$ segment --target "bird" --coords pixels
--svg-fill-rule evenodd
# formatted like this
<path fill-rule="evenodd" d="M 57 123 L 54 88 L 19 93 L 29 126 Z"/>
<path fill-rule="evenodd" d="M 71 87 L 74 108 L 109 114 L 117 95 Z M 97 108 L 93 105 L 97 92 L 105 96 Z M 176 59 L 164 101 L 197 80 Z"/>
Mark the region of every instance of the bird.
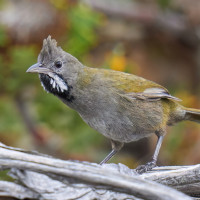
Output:
<path fill-rule="evenodd" d="M 141 174 L 151 170 L 156 166 L 158 156 L 166 131 L 167 126 L 171 126 L 179 122 L 186 120 L 192 121 L 200 123 L 200 110 L 191 108 L 187 108 L 180 104 L 180 99 L 170 94 L 166 88 L 154 82 L 135 75 L 123 72 L 107 69 L 87 67 L 76 58 L 63 50 L 60 46 L 57 46 L 57 41 L 49 36 L 43 40 L 43 46 L 39 54 L 37 63 L 28 68 L 27 72 L 39 74 L 41 84 L 45 91 L 54 95 L 59 98 L 62 102 L 79 113 L 80 117 L 91 127 L 103 135 L 110 140 L 112 149 L 108 155 L 100 162 L 101 165 L 109 161 L 125 144 L 133 141 L 137 141 L 143 138 L 148 137 L 154 134 L 157 136 L 157 143 L 151 160 L 145 164 L 137 167 L 136 171 Z"/>

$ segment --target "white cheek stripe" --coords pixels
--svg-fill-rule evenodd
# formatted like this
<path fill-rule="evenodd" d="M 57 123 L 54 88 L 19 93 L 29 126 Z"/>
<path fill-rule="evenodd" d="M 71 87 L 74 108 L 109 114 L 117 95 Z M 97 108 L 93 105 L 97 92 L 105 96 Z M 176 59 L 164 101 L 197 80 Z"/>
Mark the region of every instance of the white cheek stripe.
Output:
<path fill-rule="evenodd" d="M 67 91 L 68 90 L 68 86 L 67 85 L 60 77 L 53 73 L 48 73 L 48 75 L 52 78 L 50 82 L 52 84 L 53 88 L 57 88 L 58 92 L 60 88 L 61 92 Z"/>
<path fill-rule="evenodd" d="M 54 82 L 53 80 L 53 88 L 55 88 L 56 84 L 55 80 Z"/>

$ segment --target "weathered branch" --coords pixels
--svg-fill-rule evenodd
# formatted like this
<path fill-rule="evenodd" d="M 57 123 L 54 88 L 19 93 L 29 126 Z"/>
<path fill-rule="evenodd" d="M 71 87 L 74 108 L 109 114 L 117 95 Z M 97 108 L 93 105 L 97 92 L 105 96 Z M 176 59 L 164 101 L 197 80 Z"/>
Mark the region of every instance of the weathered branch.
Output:
<path fill-rule="evenodd" d="M 0 196 L 12 196 L 21 199 L 25 198 L 40 199 L 52 199 L 56 200 L 73 199 L 151 199 L 169 200 L 167 199 L 186 200 L 192 199 L 190 197 L 167 186 L 170 186 L 190 194 L 199 194 L 199 176 L 200 165 L 179 167 L 170 167 L 156 168 L 153 172 L 141 175 L 138 175 L 135 171 L 130 169 L 124 165 L 120 164 L 106 164 L 102 166 L 92 163 L 73 161 L 65 161 L 32 152 L 27 152 L 23 150 L 10 147 L 0 144 L 0 165 L 2 170 L 7 169 L 11 169 L 9 175 L 18 181 L 17 183 L 11 183 L 3 181 L 0 182 Z M 169 185 L 165 186 L 161 184 Z"/>

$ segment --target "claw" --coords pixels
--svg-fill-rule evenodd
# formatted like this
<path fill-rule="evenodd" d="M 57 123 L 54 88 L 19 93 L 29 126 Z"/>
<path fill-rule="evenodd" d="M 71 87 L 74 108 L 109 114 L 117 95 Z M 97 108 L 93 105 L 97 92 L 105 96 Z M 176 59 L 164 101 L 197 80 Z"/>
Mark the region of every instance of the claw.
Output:
<path fill-rule="evenodd" d="M 153 169 L 155 166 L 156 168 L 156 163 L 153 159 L 153 161 L 149 162 L 144 165 L 141 165 L 136 168 L 136 172 L 139 174 L 142 174 Z"/>

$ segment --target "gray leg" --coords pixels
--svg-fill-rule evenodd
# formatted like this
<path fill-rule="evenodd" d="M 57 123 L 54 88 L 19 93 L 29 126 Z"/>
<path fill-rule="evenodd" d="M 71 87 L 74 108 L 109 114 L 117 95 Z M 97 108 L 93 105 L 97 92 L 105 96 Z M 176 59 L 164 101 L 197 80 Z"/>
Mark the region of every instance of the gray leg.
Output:
<path fill-rule="evenodd" d="M 148 171 L 149 171 L 156 166 L 156 164 L 159 152 L 163 141 L 164 135 L 158 135 L 158 139 L 155 151 L 154 152 L 152 159 L 153 160 L 149 162 L 144 165 L 141 165 L 136 168 L 136 171 L 140 174 L 144 173 Z"/>
<path fill-rule="evenodd" d="M 163 141 L 164 137 L 165 136 L 158 136 L 158 139 L 155 151 L 153 156 L 153 160 L 157 161 L 158 155 Z"/>
<path fill-rule="evenodd" d="M 118 151 L 114 149 L 100 162 L 100 166 L 101 165 L 105 163 L 111 159 Z"/>
<path fill-rule="evenodd" d="M 123 146 L 125 144 L 123 143 L 111 140 L 112 150 L 100 163 L 100 165 L 101 165 L 109 161 Z"/>

